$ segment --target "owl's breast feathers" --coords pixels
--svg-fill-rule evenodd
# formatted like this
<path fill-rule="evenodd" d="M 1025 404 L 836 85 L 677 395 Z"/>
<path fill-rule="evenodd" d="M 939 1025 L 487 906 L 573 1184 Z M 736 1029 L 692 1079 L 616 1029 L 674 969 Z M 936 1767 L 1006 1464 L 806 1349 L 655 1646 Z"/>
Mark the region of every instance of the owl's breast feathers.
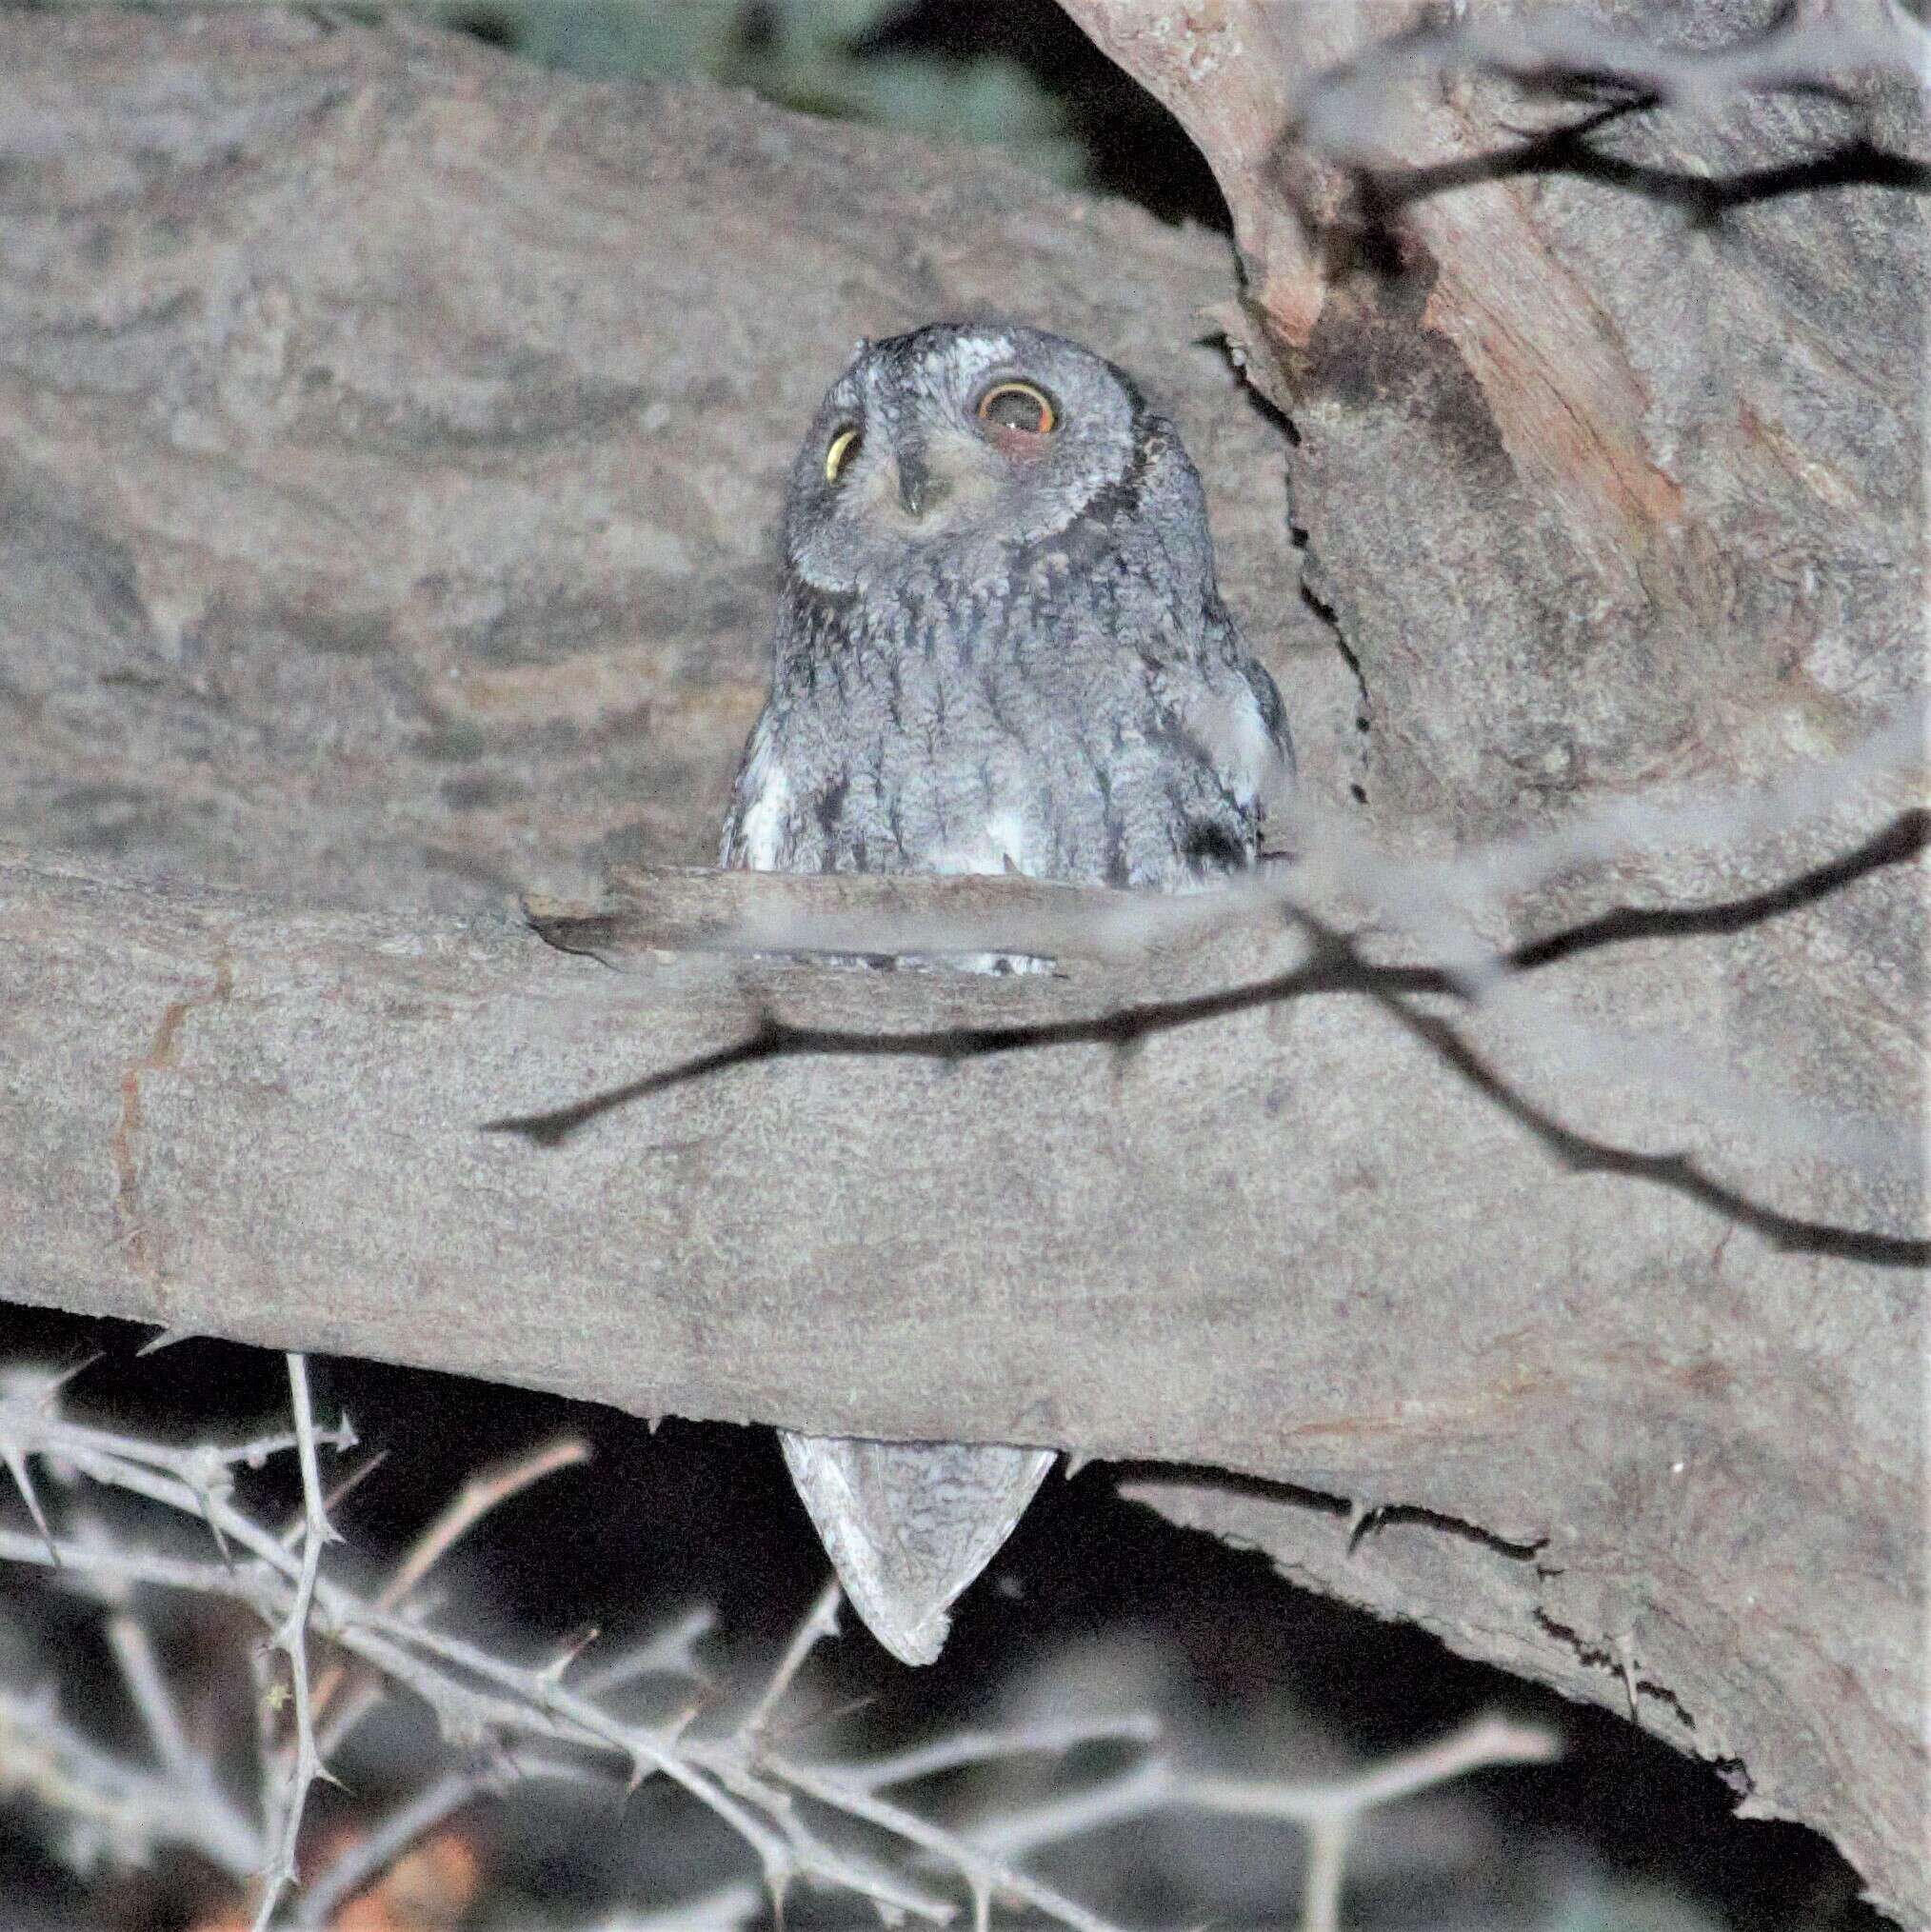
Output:
<path fill-rule="evenodd" d="M 1012 871 L 1076 882 L 1180 889 L 1253 863 L 1268 793 L 1291 776 L 1292 755 L 1282 704 L 1270 674 L 1246 655 L 1216 596 L 1176 612 L 1157 586 L 1157 571 L 1116 548 L 1110 571 L 1058 548 L 1033 556 L 1029 566 L 951 594 L 910 574 L 888 600 L 794 596 L 784 614 L 772 695 L 745 750 L 724 835 L 721 864 L 748 869 L 980 872 Z"/>

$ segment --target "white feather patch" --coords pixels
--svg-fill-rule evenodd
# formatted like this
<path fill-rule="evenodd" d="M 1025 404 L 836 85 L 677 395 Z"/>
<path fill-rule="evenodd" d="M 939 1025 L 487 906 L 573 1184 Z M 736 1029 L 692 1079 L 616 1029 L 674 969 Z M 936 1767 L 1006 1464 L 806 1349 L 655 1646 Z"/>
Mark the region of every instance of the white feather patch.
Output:
<path fill-rule="evenodd" d="M 1218 770 L 1240 805 L 1246 809 L 1268 799 L 1289 774 L 1253 690 L 1243 679 L 1231 694 L 1217 690 L 1190 707 L 1190 722 L 1210 752 Z"/>
<path fill-rule="evenodd" d="M 1230 746 L 1237 796 L 1243 805 L 1251 805 L 1261 794 L 1275 773 L 1280 757 L 1256 696 L 1244 683 L 1240 697 L 1235 706 Z"/>
<path fill-rule="evenodd" d="M 1007 807 L 992 813 L 973 839 L 935 851 L 921 868 L 946 874 L 997 875 L 1012 872 L 1032 876 L 1040 869 L 1032 863 L 1031 843 L 1026 823 L 1020 812 Z"/>
<path fill-rule="evenodd" d="M 762 747 L 753 756 L 747 777 L 751 800 L 743 816 L 740 832 L 744 865 L 749 869 L 781 870 L 782 837 L 792 796 L 789 778 L 777 760 Z"/>

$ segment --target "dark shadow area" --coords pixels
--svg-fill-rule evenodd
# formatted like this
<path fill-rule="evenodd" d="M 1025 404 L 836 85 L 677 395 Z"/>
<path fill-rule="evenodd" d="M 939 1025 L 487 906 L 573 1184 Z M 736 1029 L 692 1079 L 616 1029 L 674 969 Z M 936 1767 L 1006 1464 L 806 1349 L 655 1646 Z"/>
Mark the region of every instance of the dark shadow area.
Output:
<path fill-rule="evenodd" d="M 606 77 L 704 75 L 728 85 L 748 87 L 783 107 L 946 138 L 985 138 L 1062 179 L 1136 202 L 1165 222 L 1194 221 L 1225 233 L 1231 223 L 1211 171 L 1178 124 L 1157 100 L 1099 52 L 1052 0 L 911 0 L 865 8 L 781 7 L 764 0 L 685 0 L 682 30 L 651 0 L 577 0 L 573 30 L 567 30 L 568 7 L 548 0 L 471 0 L 443 9 L 443 23 L 501 50 Z"/>
<path fill-rule="evenodd" d="M 1024 69 L 1054 99 L 1086 153 L 1088 186 L 1138 203 L 1165 221 L 1192 220 L 1226 233 L 1232 226 L 1224 199 L 1204 158 L 1165 107 L 1100 52 L 1053 0 L 911 0 L 852 44 L 855 52 L 863 56 L 914 53 L 958 65 L 974 56 L 997 55 Z"/>
<path fill-rule="evenodd" d="M 1285 1584 L 1264 1558 L 1174 1527 L 1115 1491 L 1137 1475 L 1226 1483 L 1217 1471 L 1103 1464 L 1049 1479 L 1017 1532 L 961 1606 L 941 1662 L 917 1672 L 893 1663 L 846 1612 L 843 1638 L 820 1649 L 785 1711 L 786 1752 L 886 1750 L 1011 1716 L 1032 1695 L 1158 1706 L 1172 1743 L 1247 1776 L 1320 1777 L 1430 1742 L 1472 1715 L 1495 1709 L 1553 1725 L 1565 1742 L 1559 1763 L 1486 1773 L 1379 1815 L 1349 1894 L 1351 1926 L 1419 1931 L 1447 1920 L 1534 1932 L 1550 1896 L 1585 1882 L 1611 1897 L 1644 1883 L 1708 1916 L 1667 1922 L 1763 1932 L 1873 1932 L 1884 1922 L 1855 1902 L 1856 1878 L 1822 1839 L 1796 1827 L 1736 1822 L 1722 1778 L 1622 1722 L 1452 1656 L 1432 1638 Z M 381 1575 L 475 1470 L 567 1434 L 587 1441 L 594 1459 L 505 1504 L 438 1570 L 436 1621 L 526 1661 L 551 1657 L 595 1625 L 585 1669 L 698 1603 L 718 1612 L 704 1652 L 723 1697 L 759 1683 L 826 1579 L 825 1565 L 768 1430 L 667 1421 L 657 1432 L 616 1411 L 424 1371 L 319 1357 L 310 1362 L 320 1423 L 348 1412 L 362 1439 L 341 1466 L 383 1460 L 332 1512 L 348 1542 L 338 1560 Z M 646 1902 L 752 1868 L 748 1854 L 659 1779 L 592 1813 L 482 1799 L 463 1815 L 493 1883 L 552 1915 L 583 1909 L 616 1887 Z M 142 1327 L 8 1308 L 5 1360 L 77 1364 L 101 1351 L 68 1391 L 74 1415 L 178 1443 L 241 1438 L 287 1426 L 287 1380 L 278 1353 L 196 1341 L 141 1358 Z M 0 1922 L 30 1931 L 29 1902 L 90 1932 L 180 1932 L 208 1900 L 189 1877 L 77 1885 L 55 1879 L 30 1813 L 10 1812 L 0 1833 Z M 0 1565 L 0 1614 L 51 1644 L 62 1710 L 136 1753 L 139 1729 L 114 1710 L 111 1666 L 92 1641 L 102 1607 L 44 1574 Z M 1069 1852 L 1065 1886 L 1120 1885 L 1102 1904 L 1130 1924 L 1245 1923 L 1189 1889 L 1167 1826 L 1147 1822 Z M 196 1618 L 163 1651 L 171 1671 L 240 1677 L 189 1708 L 246 1724 L 249 1619 Z M 1209 1841 L 1207 1873 L 1291 1897 L 1299 1834 L 1273 1825 Z M 365 1765 L 357 1787 L 317 1801 L 347 1816 L 409 1771 L 399 1741 L 390 1771 Z M 806 1893 L 786 1901 L 794 1928 L 857 1922 Z M 1342 1501 L 1262 1484 L 1267 1494 L 1346 1520 Z M 1106 1773 L 1105 1746 L 1061 1766 L 1073 1779 Z M 291 1494 L 289 1468 L 249 1482 L 260 1496 Z M 1 1507 L 10 1524 L 27 1521 L 16 1497 Z"/>

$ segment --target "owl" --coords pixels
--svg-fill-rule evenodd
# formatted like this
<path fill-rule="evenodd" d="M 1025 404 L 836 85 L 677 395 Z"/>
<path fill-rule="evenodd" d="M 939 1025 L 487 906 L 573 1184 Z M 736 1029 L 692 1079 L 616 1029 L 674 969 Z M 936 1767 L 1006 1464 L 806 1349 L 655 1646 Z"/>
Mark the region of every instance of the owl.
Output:
<path fill-rule="evenodd" d="M 769 698 L 745 747 L 722 839 L 721 865 L 750 869 L 1020 874 L 1066 882 L 1171 891 L 1196 889 L 1256 863 L 1266 798 L 1292 777 L 1290 735 L 1274 681 L 1244 650 L 1218 592 L 1202 485 L 1176 434 L 1120 368 L 1066 338 L 1021 326 L 944 323 L 860 347 L 823 402 L 792 468 L 784 521 L 785 583 Z M 1052 1450 L 1020 1446 L 887 1443 L 784 1434 L 789 1471 L 855 1608 L 886 1647 L 908 1663 L 932 1662 L 944 1646 L 950 1605 L 1005 1542 L 1054 1459 Z"/>

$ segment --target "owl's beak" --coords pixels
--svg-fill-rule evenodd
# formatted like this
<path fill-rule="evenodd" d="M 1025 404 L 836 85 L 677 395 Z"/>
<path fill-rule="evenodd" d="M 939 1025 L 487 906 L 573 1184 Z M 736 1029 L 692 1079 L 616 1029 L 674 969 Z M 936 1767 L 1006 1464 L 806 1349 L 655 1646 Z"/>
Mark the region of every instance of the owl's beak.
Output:
<path fill-rule="evenodd" d="M 944 480 L 933 475 L 922 446 L 911 444 L 899 447 L 895 451 L 899 500 L 906 514 L 915 519 L 922 518 L 927 509 L 943 500 L 949 490 Z"/>

